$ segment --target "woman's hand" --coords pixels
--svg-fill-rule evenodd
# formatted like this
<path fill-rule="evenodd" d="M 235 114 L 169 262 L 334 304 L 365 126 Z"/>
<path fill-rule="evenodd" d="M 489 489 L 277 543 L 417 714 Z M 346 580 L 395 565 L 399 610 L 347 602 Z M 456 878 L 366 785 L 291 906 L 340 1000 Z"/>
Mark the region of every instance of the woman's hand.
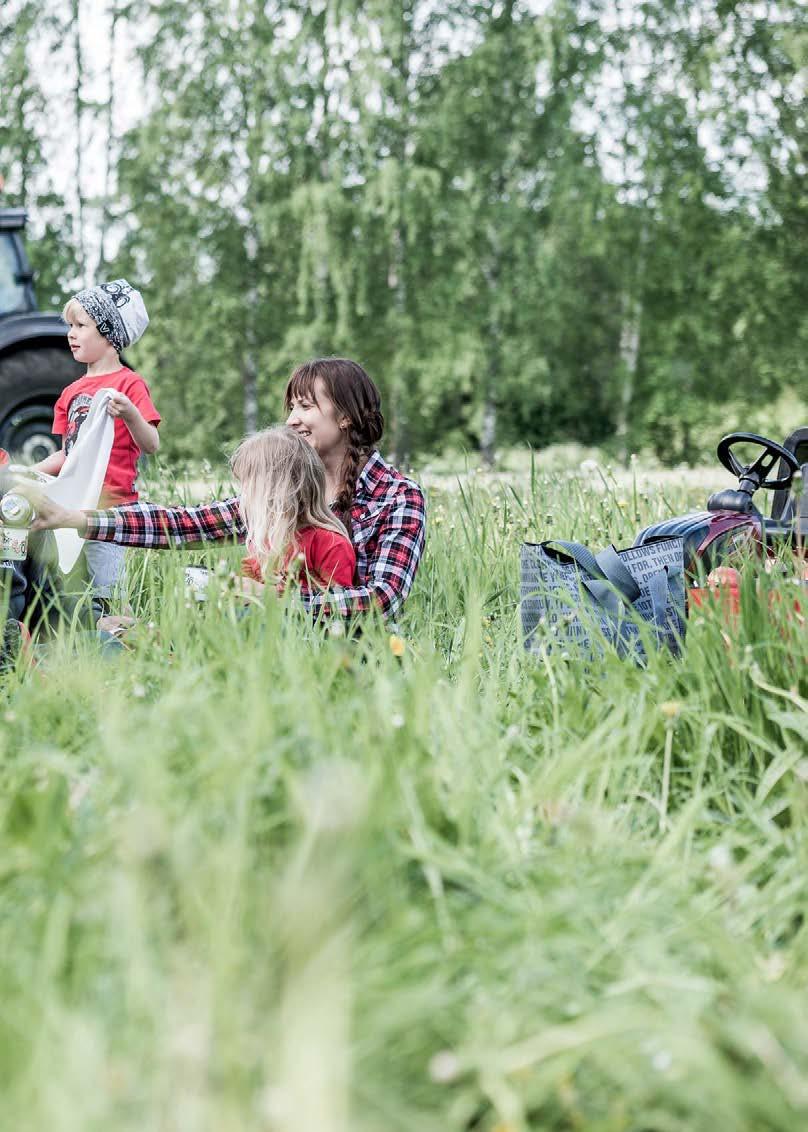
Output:
<path fill-rule="evenodd" d="M 28 499 L 35 509 L 36 517 L 31 526 L 31 530 L 60 529 L 67 528 L 76 530 L 82 535 L 86 530 L 87 523 L 84 511 L 67 508 L 50 500 L 36 483 L 18 480 L 14 487 L 14 491 Z"/>
<path fill-rule="evenodd" d="M 32 530 L 55 529 L 74 529 L 81 535 L 85 533 L 87 528 L 87 520 L 85 514 L 80 510 L 71 510 L 47 500 L 46 506 L 42 509 L 37 508 L 37 514 L 31 528 Z"/>

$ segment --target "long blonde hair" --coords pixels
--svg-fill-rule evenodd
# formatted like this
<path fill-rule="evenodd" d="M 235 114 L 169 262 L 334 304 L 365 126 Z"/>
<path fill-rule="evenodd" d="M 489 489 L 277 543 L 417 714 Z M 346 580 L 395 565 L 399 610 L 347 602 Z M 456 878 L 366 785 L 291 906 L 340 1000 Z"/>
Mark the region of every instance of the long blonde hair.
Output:
<path fill-rule="evenodd" d="M 305 527 L 316 527 L 348 537 L 346 528 L 330 510 L 326 501 L 325 468 L 318 455 L 306 441 L 286 426 L 277 425 L 243 439 L 231 458 L 231 468 L 240 485 L 239 505 L 246 526 L 248 548 L 258 559 L 263 573 L 283 570 L 287 557 L 297 547 L 296 532 Z"/>

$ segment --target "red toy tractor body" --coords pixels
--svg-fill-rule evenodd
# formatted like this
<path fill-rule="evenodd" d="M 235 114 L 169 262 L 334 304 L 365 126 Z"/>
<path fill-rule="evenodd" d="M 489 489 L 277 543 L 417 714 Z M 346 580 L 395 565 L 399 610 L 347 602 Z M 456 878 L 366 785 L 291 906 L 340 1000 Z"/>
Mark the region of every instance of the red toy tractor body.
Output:
<path fill-rule="evenodd" d="M 740 603 L 740 582 L 737 566 L 753 553 L 764 559 L 773 558 L 786 548 L 801 560 L 803 584 L 808 586 L 808 426 L 796 430 L 780 445 L 756 434 L 732 432 L 717 445 L 720 463 L 738 477 L 738 488 L 721 491 L 709 496 L 707 510 L 661 521 L 643 530 L 634 542 L 641 545 L 655 539 L 675 536 L 683 538 L 689 610 L 703 605 L 705 600 L 719 591 L 728 611 L 737 613 Z M 764 516 L 754 504 L 752 497 L 759 488 L 773 491 L 771 514 Z M 742 464 L 733 451 L 740 445 L 760 447 L 761 453 L 748 464 Z M 795 476 L 798 471 L 801 475 L 802 493 L 796 493 Z M 801 615 L 801 601 L 797 599 L 793 607 Z M 774 478 L 768 477 L 778 463 Z"/>

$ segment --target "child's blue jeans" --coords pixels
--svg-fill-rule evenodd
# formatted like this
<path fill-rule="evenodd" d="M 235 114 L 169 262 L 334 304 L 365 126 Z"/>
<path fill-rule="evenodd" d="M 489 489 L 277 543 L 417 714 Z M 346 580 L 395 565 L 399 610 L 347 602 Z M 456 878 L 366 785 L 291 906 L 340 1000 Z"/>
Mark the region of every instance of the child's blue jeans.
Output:
<path fill-rule="evenodd" d="M 84 545 L 84 553 L 94 597 L 109 599 L 117 586 L 124 580 L 125 548 L 115 543 L 87 540 Z"/>

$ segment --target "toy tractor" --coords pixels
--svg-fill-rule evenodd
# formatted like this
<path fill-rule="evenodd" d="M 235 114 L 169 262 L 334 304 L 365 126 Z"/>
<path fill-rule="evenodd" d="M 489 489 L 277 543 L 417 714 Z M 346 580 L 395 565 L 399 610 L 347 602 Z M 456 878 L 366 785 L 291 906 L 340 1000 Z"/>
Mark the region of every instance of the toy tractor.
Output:
<path fill-rule="evenodd" d="M 34 276 L 26 254 L 22 237 L 28 214 L 21 208 L 0 209 L 0 448 L 6 449 L 16 461 L 30 464 L 41 460 L 57 449 L 57 443 L 51 433 L 54 402 L 64 387 L 81 375 L 84 368 L 74 361 L 67 346 L 66 327 L 59 314 L 38 311 L 33 285 Z"/>
<path fill-rule="evenodd" d="M 640 532 L 635 541 L 635 546 L 671 537 L 682 537 L 689 609 L 698 608 L 715 599 L 722 601 L 725 612 L 736 614 L 740 608 L 740 575 L 737 568 L 750 554 L 765 570 L 780 550 L 795 556 L 801 587 L 808 587 L 808 426 L 796 428 L 781 444 L 757 434 L 738 432 L 728 434 L 718 443 L 718 461 L 738 479 L 738 487 L 714 492 L 707 501 L 707 510 L 660 521 Z M 771 491 L 771 515 L 764 515 L 752 500 L 759 489 Z M 794 611 L 804 626 L 804 599 L 794 598 Z M 795 476 L 799 472 L 801 491 L 796 491 Z"/>

